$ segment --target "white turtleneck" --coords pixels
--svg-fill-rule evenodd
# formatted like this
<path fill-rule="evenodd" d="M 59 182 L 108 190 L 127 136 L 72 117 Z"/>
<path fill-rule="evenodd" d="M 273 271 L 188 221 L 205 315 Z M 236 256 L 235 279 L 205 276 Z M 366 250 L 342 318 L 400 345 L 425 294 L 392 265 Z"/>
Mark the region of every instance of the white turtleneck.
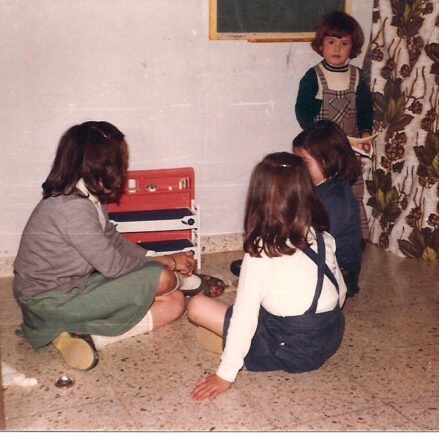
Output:
<path fill-rule="evenodd" d="M 324 64 L 330 66 L 322 61 L 319 65 L 320 66 L 328 84 L 329 89 L 337 91 L 347 90 L 349 87 L 350 78 L 350 74 L 349 63 L 343 68 L 335 70 L 329 69 Z M 318 86 L 319 86 L 318 91 L 316 95 L 316 99 L 323 99 L 322 88 L 321 84 L 320 79 L 317 74 Z M 357 70 L 356 78 L 355 87 L 357 87 L 359 80 L 359 75 Z"/>

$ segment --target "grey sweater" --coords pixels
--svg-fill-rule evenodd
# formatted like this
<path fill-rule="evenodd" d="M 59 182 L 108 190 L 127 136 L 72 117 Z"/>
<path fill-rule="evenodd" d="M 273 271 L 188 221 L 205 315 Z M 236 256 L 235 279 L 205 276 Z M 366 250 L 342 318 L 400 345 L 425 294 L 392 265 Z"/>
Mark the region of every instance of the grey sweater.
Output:
<path fill-rule="evenodd" d="M 139 268 L 153 258 L 145 256 L 145 250 L 121 236 L 116 230 L 113 224 L 109 222 L 107 210 L 103 205 L 102 209 L 105 219 L 105 226 L 103 231 L 96 208 L 91 200 L 77 194 L 65 196 L 50 197 L 40 201 L 32 213 L 24 229 L 14 267 L 15 276 L 13 286 L 26 296 L 34 296 L 49 290 L 56 289 L 66 292 L 77 286 L 82 292 L 85 287 L 88 277 L 93 271 L 97 271 L 107 278 L 114 278 Z"/>

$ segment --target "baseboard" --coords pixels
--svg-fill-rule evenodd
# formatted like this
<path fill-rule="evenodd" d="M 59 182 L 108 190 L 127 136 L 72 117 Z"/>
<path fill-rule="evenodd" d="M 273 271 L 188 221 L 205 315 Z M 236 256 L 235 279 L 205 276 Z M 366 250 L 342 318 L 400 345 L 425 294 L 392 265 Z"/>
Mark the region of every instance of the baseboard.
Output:
<path fill-rule="evenodd" d="M 9 277 L 13 276 L 13 265 L 15 258 L 13 257 L 1 257 L 0 260 L 0 277 Z"/>
<path fill-rule="evenodd" d="M 228 235 L 218 235 L 201 237 L 201 252 L 202 254 L 242 250 L 242 234 L 230 234 Z M 0 277 L 9 277 L 13 276 L 13 269 L 14 257 L 0 257 Z"/>
<path fill-rule="evenodd" d="M 213 253 L 231 251 L 237 251 L 242 250 L 243 246 L 243 235 L 236 233 L 237 234 L 219 235 L 201 237 L 201 253 Z"/>

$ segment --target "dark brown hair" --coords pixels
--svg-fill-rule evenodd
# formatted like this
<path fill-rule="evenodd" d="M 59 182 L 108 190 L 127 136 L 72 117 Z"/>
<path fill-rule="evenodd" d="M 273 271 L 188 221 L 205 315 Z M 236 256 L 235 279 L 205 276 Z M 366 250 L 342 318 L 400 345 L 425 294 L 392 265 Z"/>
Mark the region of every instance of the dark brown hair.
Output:
<path fill-rule="evenodd" d="M 325 178 L 333 178 L 338 181 L 346 179 L 352 184 L 361 172 L 361 166 L 346 136 L 341 128 L 334 122 L 327 120 L 321 120 L 298 135 L 293 141 L 293 153 L 295 148 L 300 147 L 306 150 L 320 165 L 323 174 Z"/>
<path fill-rule="evenodd" d="M 306 166 L 301 158 L 287 152 L 280 152 L 267 155 L 253 170 L 250 181 L 247 196 L 244 224 L 244 250 L 252 256 L 260 258 L 262 250 L 269 257 L 294 254 L 295 249 L 289 245 L 288 240 L 294 246 L 301 249 L 308 247 L 308 231 L 311 226 L 320 231 L 327 230 L 329 222 L 327 213 L 316 191 Z"/>
<path fill-rule="evenodd" d="M 323 39 L 327 36 L 333 36 L 339 38 L 350 36 L 352 41 L 350 57 L 352 59 L 356 57 L 361 53 L 361 49 L 364 43 L 364 34 L 358 22 L 353 17 L 342 11 L 334 11 L 327 16 L 319 25 L 316 30 L 315 37 L 311 44 L 313 50 L 323 57 L 322 50 Z"/>
<path fill-rule="evenodd" d="M 51 196 L 68 195 L 75 192 L 78 180 L 82 178 L 87 188 L 91 194 L 95 195 L 102 201 L 112 198 L 117 198 L 123 188 L 127 167 L 127 160 L 122 151 L 122 145 L 125 136 L 113 125 L 107 122 L 88 121 L 82 124 L 73 126 L 64 133 L 60 140 L 51 170 L 46 180 L 43 184 L 43 197 L 47 198 Z"/>

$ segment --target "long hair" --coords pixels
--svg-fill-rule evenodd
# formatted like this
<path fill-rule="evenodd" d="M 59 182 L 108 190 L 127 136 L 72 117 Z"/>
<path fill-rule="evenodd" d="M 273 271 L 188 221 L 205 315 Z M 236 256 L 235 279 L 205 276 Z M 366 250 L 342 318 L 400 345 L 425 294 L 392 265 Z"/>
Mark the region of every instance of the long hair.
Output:
<path fill-rule="evenodd" d="M 287 152 L 280 152 L 267 155 L 253 170 L 250 181 L 247 196 L 244 224 L 244 250 L 252 256 L 260 258 L 262 250 L 269 257 L 294 254 L 295 249 L 289 245 L 288 241 L 295 247 L 303 249 L 309 245 L 307 237 L 310 226 L 320 231 L 327 230 L 329 222 L 327 213 L 317 194 L 309 173 L 302 159 Z"/>
<path fill-rule="evenodd" d="M 293 141 L 293 148 L 300 147 L 306 150 L 319 164 L 325 178 L 332 178 L 338 181 L 346 179 L 353 184 L 361 172 L 361 166 L 346 136 L 341 128 L 334 122 L 327 120 L 321 120 L 305 130 L 297 136 Z"/>
<path fill-rule="evenodd" d="M 124 141 L 124 135 L 113 125 L 107 122 L 90 121 L 70 128 L 62 135 L 51 170 L 46 180 L 43 184 L 43 197 L 47 198 L 51 196 L 69 195 L 75 192 L 78 180 L 82 178 L 87 188 L 91 194 L 95 195 L 102 201 L 112 198 L 117 198 L 122 191 L 127 169 L 127 159 L 122 150 L 122 145 Z"/>
<path fill-rule="evenodd" d="M 350 58 L 352 59 L 358 56 L 361 52 L 362 47 L 364 43 L 364 35 L 360 25 L 353 17 L 346 13 L 341 11 L 334 11 L 325 17 L 316 30 L 315 37 L 311 44 L 312 49 L 320 55 L 323 56 L 321 48 L 322 48 L 323 41 L 326 36 L 333 36 L 338 38 L 342 38 L 347 36 L 351 36 L 352 45 L 350 54 Z"/>

